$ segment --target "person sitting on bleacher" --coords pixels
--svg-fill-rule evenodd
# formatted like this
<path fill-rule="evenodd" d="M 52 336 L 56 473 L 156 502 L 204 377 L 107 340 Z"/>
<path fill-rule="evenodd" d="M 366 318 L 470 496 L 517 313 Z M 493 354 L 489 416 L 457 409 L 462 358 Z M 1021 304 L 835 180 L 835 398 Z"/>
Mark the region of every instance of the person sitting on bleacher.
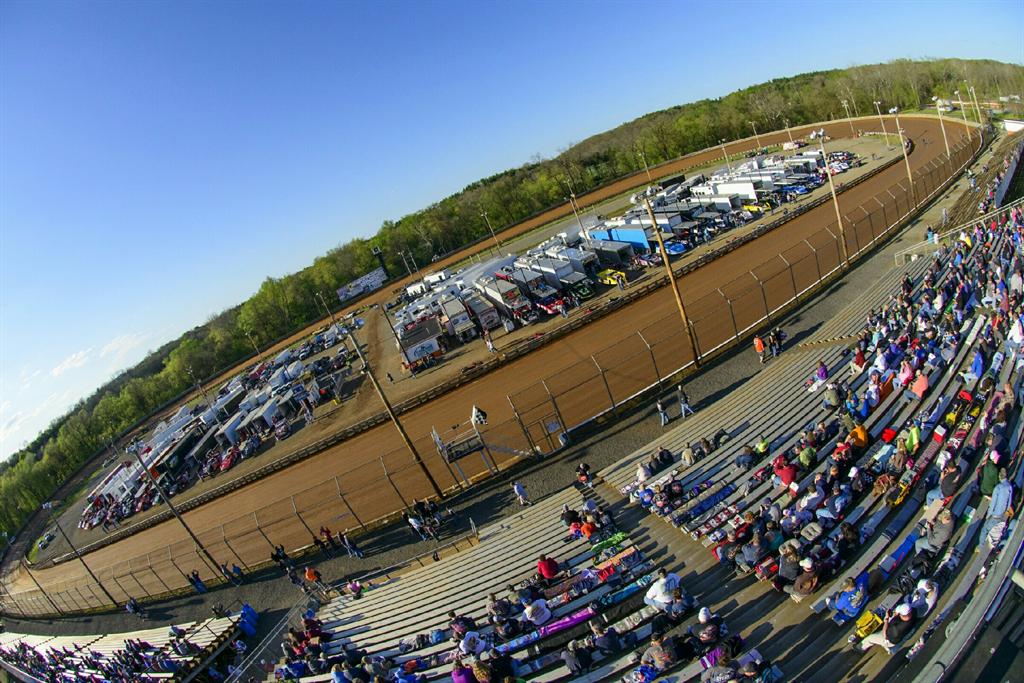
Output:
<path fill-rule="evenodd" d="M 459 644 L 459 649 L 462 654 L 474 656 L 478 655 L 488 647 L 487 643 L 478 632 L 471 630 L 465 633 Z"/>
<path fill-rule="evenodd" d="M 828 544 L 830 549 L 837 557 L 839 564 L 844 563 L 860 545 L 859 533 L 852 525 L 847 522 L 841 522 L 839 533 L 835 539 L 830 539 Z"/>
<path fill-rule="evenodd" d="M 537 572 L 543 580 L 549 583 L 560 575 L 562 571 L 557 561 L 542 554 L 537 561 Z"/>
<path fill-rule="evenodd" d="M 874 645 L 881 645 L 889 654 L 893 654 L 897 646 L 914 630 L 916 623 L 911 607 L 905 603 L 899 605 L 885 616 L 882 628 L 864 638 L 859 645 L 860 651 L 864 652 L 868 650 Z"/>
<path fill-rule="evenodd" d="M 547 605 L 547 601 L 541 597 L 528 603 L 524 607 L 523 614 L 525 622 L 528 622 L 535 627 L 539 627 L 551 619 L 551 613 Z"/>
<path fill-rule="evenodd" d="M 802 572 L 794 581 L 791 585 L 783 586 L 783 592 L 800 597 L 805 597 L 813 593 L 817 588 L 820 578 L 814 562 L 811 558 L 804 558 L 799 562 Z"/>
<path fill-rule="evenodd" d="M 622 638 L 613 626 L 604 627 L 595 621 L 591 621 L 590 626 L 592 634 L 589 639 L 589 644 L 604 655 L 609 655 L 614 654 L 622 650 L 625 645 Z"/>
<path fill-rule="evenodd" d="M 571 639 L 561 653 L 560 657 L 565 665 L 574 676 L 578 676 L 588 671 L 592 664 L 592 656 L 586 647 Z"/>
<path fill-rule="evenodd" d="M 460 660 L 456 660 L 451 673 L 452 683 L 479 683 L 471 669 L 463 664 Z"/>
<path fill-rule="evenodd" d="M 560 518 L 562 523 L 565 527 L 569 527 L 574 523 L 581 523 L 581 518 L 578 512 L 570 508 L 569 504 L 563 504 L 562 511 Z"/>
<path fill-rule="evenodd" d="M 716 663 L 702 672 L 700 679 L 701 683 L 728 683 L 736 680 L 738 673 L 738 668 L 727 652 L 721 655 Z"/>
<path fill-rule="evenodd" d="M 660 672 L 669 668 L 677 662 L 675 639 L 660 632 L 654 632 L 651 636 L 651 643 L 642 656 L 640 661 L 642 665 L 650 666 Z"/>

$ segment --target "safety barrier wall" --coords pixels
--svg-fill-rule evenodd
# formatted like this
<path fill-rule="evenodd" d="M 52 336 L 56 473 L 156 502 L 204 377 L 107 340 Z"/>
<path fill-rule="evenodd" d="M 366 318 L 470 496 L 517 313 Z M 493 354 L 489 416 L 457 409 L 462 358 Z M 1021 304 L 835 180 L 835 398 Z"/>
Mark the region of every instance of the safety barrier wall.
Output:
<path fill-rule="evenodd" d="M 482 429 L 489 450 L 450 464 L 441 458 L 430 435 L 412 440 L 440 487 L 459 491 L 523 458 L 555 451 L 568 433 L 596 419 L 618 414 L 624 404 L 694 368 L 694 356 L 677 316 L 670 315 L 609 343 L 604 349 L 508 397 L 516 417 Z M 914 194 L 905 179 L 859 207 L 845 209 L 843 232 L 834 220 L 804 241 L 695 300 L 685 301 L 699 360 L 706 360 L 729 349 L 759 328 L 772 325 L 778 315 L 835 278 L 842 271 L 840 237 L 844 236 L 849 260 L 856 260 L 945 188 L 975 158 L 975 144 L 965 142 L 954 149 L 951 157 L 933 161 L 914 173 Z M 271 551 L 278 543 L 290 549 L 308 546 L 320 528 L 365 530 L 411 507 L 415 500 L 430 497 L 433 491 L 405 448 L 384 454 L 375 462 L 366 463 L 213 528 L 196 530 L 200 541 L 218 561 L 250 569 L 267 563 Z M 131 597 L 156 599 L 190 588 L 187 575 L 195 569 L 208 583 L 222 580 L 219 568 L 210 566 L 189 540 L 124 560 L 109 567 L 92 567 L 103 587 L 119 602 Z M 5 613 L 37 616 L 109 608 L 110 602 L 95 583 L 75 581 L 47 588 L 46 597 L 37 589 L 12 594 L 0 585 Z M 610 305 L 612 310 L 667 283 L 664 276 Z"/>

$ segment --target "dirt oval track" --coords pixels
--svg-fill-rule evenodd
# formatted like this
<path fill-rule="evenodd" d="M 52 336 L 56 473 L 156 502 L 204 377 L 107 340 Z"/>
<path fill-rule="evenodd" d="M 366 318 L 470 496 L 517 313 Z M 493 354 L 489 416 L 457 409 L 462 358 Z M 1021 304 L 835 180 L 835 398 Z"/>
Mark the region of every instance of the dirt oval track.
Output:
<path fill-rule="evenodd" d="M 664 320 L 675 313 L 675 302 L 667 286 L 655 292 L 478 379 L 403 415 L 403 423 L 415 440 L 428 436 L 433 425 L 441 429 L 465 420 L 473 404 L 486 407 L 492 426 L 513 420 L 512 407 L 506 398 L 606 349 L 610 342 L 658 323 L 665 335 L 685 339 L 680 325 L 666 327 Z M 379 457 L 403 446 L 392 424 L 385 424 L 187 513 L 184 517 L 205 540 L 220 541 L 225 529 L 252 527 L 253 513 L 272 502 L 297 493 L 300 506 L 311 497 L 331 497 L 333 485 L 304 493 L 300 492 L 333 476 L 341 476 L 343 488 L 364 505 L 375 498 L 395 510 L 395 494 L 380 477 Z M 767 234 L 684 276 L 680 283 L 685 301 L 699 305 L 701 298 L 773 257 L 799 248 L 836 218 L 832 204 L 828 201 Z M 187 539 L 177 522 L 164 522 L 117 543 L 85 555 L 91 567 L 99 571 L 160 550 L 166 559 L 168 548 Z M 945 154 L 938 119 L 906 117 L 901 122 L 915 145 L 910 164 L 916 171 Z M 843 207 L 858 207 L 901 180 L 906 184 L 906 168 L 901 160 L 839 195 Z M 58 566 L 33 572 L 42 584 L 58 590 L 84 578 L 84 571 L 78 562 L 66 562 Z M 253 559 L 264 559 L 269 549 L 265 536 L 249 532 L 232 543 L 231 552 Z M 693 165 L 706 163 L 721 154 L 714 149 L 659 167 L 659 174 L 682 171 Z M 400 474 L 399 487 L 409 498 L 429 491 L 412 468 Z M 308 543 L 309 534 L 293 524 L 290 531 L 268 532 L 275 542 L 296 545 Z M 430 470 L 443 487 L 452 484 L 452 477 L 435 453 L 423 453 Z M 620 193 L 638 183 L 635 178 L 618 182 L 583 200 L 589 203 Z M 823 126 L 838 140 L 829 143 L 830 149 L 842 149 L 841 137 L 850 133 L 849 123 L 842 121 Z M 946 121 L 950 142 L 962 142 L 965 127 Z M 334 500 L 331 515 L 307 520 L 312 528 L 344 511 Z M 788 139 L 784 132 L 760 135 L 763 144 L 779 143 Z M 878 130 L 878 118 L 856 120 L 857 127 L 864 130 Z M 754 147 L 752 140 L 731 144 L 730 155 Z M 11 588 L 21 591 L 33 588 L 22 575 Z M 525 231 L 556 216 L 540 216 L 519 231 Z M 157 577 L 144 581 L 157 593 L 164 581 Z M 690 310 L 691 317 L 709 316 L 715 311 Z M 351 522 L 332 521 L 332 528 L 356 525 Z M 885 128 L 893 132 L 896 124 L 888 117 Z M 737 318 L 748 314 L 738 307 L 734 313 Z M 261 511 L 262 522 L 274 522 Z M 680 354 L 685 354 L 685 344 L 679 342 Z M 363 464 L 356 474 L 344 474 Z M 728 310 L 717 313 L 727 318 Z"/>

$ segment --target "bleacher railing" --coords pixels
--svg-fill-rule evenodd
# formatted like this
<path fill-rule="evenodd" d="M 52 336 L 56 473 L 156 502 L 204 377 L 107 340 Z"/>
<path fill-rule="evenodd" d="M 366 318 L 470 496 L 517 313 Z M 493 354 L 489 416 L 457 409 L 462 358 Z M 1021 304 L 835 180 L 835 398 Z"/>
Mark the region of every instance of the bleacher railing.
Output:
<path fill-rule="evenodd" d="M 637 330 L 625 332 L 602 350 L 507 397 L 515 417 L 481 428 L 485 442 L 504 446 L 487 454 L 473 454 L 451 464 L 441 457 L 429 433 L 412 440 L 441 486 L 457 492 L 523 458 L 522 453 L 546 454 L 558 450 L 573 430 L 603 417 L 618 415 L 624 404 L 657 388 L 664 387 L 694 367 L 694 357 L 674 313 Z M 919 208 L 927 204 L 964 171 L 985 145 L 961 138 L 949 159 L 943 154 L 914 172 L 912 192 L 906 178 L 855 208 L 840 194 L 845 233 L 834 220 L 800 243 L 713 290 L 686 302 L 700 360 L 706 360 L 744 341 L 756 330 L 773 325 L 780 315 L 836 278 L 841 271 L 839 234 L 844 234 L 849 259 L 853 262 L 891 234 Z M 333 529 L 367 530 L 433 493 L 406 449 L 397 449 L 369 462 L 196 534 L 218 562 L 237 563 L 247 571 L 267 564 L 270 553 L 278 543 L 289 549 L 307 547 L 322 525 Z M 194 568 L 210 584 L 224 581 L 218 568 L 209 566 L 188 540 L 93 570 L 116 600 L 161 598 L 191 589 L 187 576 Z M 54 608 L 24 575 L 2 577 L 3 611 L 22 616 L 54 615 Z M 47 588 L 47 593 L 61 611 L 70 613 L 109 608 L 109 603 L 95 585 L 78 579 Z M 657 289 L 657 281 L 644 286 Z"/>

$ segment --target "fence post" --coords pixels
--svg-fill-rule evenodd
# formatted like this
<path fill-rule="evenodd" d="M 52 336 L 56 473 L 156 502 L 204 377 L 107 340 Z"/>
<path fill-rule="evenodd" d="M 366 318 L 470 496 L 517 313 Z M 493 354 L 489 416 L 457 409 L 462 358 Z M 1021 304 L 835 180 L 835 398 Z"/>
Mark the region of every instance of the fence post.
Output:
<path fill-rule="evenodd" d="M 258 511 L 253 511 L 253 515 L 255 523 L 257 529 L 261 535 L 272 549 L 276 549 L 276 547 L 262 529 L 259 522 L 258 515 Z"/>
<path fill-rule="evenodd" d="M 338 496 L 348 509 L 350 513 L 364 531 L 366 530 L 366 526 L 355 512 L 351 505 L 348 502 L 341 488 L 339 479 L 336 475 L 334 478 L 336 485 Z"/>
<path fill-rule="evenodd" d="M 886 210 L 885 204 L 878 200 L 877 196 L 873 196 L 874 201 L 881 207 L 883 214 L 884 228 L 882 234 L 888 231 L 890 225 Z"/>
<path fill-rule="evenodd" d="M 810 248 L 814 257 L 816 267 L 817 275 L 817 280 L 820 285 L 822 278 L 820 264 L 817 253 L 817 251 L 810 243 L 807 239 L 803 239 L 804 243 Z"/>
<path fill-rule="evenodd" d="M 171 591 L 170 587 L 167 584 L 156 570 L 151 558 L 151 554 L 147 554 L 147 565 L 153 574 L 161 584 L 167 592 Z"/>
<path fill-rule="evenodd" d="M 765 312 L 765 318 L 769 326 L 772 322 L 771 318 L 771 314 L 769 310 L 763 284 L 753 271 L 748 271 L 755 280 L 762 295 L 762 299 Z"/>
<path fill-rule="evenodd" d="M 312 537 L 316 538 L 316 536 L 298 511 L 295 501 L 294 495 L 290 495 L 290 501 L 292 505 L 293 512 Z"/>
<path fill-rule="evenodd" d="M 385 477 L 389 483 L 407 511 L 411 511 L 411 508 L 409 504 L 403 497 L 399 490 L 392 480 L 385 464 L 383 456 L 380 456 L 379 459 L 383 469 Z"/>
<path fill-rule="evenodd" d="M 539 450 L 528 431 L 515 405 L 510 396 L 506 393 L 506 397 L 513 411 L 514 416 L 522 431 L 526 440 L 532 451 L 536 456 L 539 452 Z"/>
<path fill-rule="evenodd" d="M 567 430 L 567 426 L 560 412 L 554 397 L 550 391 L 546 382 L 546 380 L 540 380 L 552 404 L 556 416 L 562 428 L 563 433 Z M 546 424 L 545 429 L 546 431 Z"/>
<path fill-rule="evenodd" d="M 142 585 L 131 566 L 130 558 L 127 562 L 128 566 L 129 574 L 140 588 L 148 597 L 152 597 L 148 590 Z"/>
<path fill-rule="evenodd" d="M 733 305 L 730 298 L 725 295 L 721 288 L 716 288 L 717 291 L 725 302 L 726 302 L 730 313 L 730 318 L 734 331 L 734 338 L 737 342 L 740 339 L 738 330 L 738 326 L 736 322 Z"/>
<path fill-rule="evenodd" d="M 598 370 L 600 374 L 608 395 L 613 413 L 617 418 L 618 414 L 617 406 L 603 370 L 593 354 L 591 355 L 591 359 Z"/>
<path fill-rule="evenodd" d="M 846 215 L 842 215 L 844 219 L 851 228 L 849 232 L 853 235 L 856 247 L 856 251 L 854 252 L 854 256 L 860 255 L 861 249 L 858 234 L 857 236 L 856 224 L 849 219 Z"/>
<path fill-rule="evenodd" d="M 237 552 L 230 543 L 227 537 L 224 525 L 222 524 L 220 527 L 222 534 L 222 540 L 225 545 L 234 556 L 243 566 L 247 571 L 249 567 L 245 561 L 241 558 Z"/>
<path fill-rule="evenodd" d="M 637 334 L 641 340 L 648 349 L 652 361 L 652 365 L 656 375 L 659 388 L 660 388 L 662 381 L 662 377 L 660 373 L 652 347 L 647 341 L 638 329 Z"/>
<path fill-rule="evenodd" d="M 795 282 L 795 277 L 791 265 L 780 252 L 779 257 L 785 264 L 788 270 L 791 277 L 791 284 L 793 292 L 793 297 L 795 300 L 798 294 L 797 289 Z"/>

